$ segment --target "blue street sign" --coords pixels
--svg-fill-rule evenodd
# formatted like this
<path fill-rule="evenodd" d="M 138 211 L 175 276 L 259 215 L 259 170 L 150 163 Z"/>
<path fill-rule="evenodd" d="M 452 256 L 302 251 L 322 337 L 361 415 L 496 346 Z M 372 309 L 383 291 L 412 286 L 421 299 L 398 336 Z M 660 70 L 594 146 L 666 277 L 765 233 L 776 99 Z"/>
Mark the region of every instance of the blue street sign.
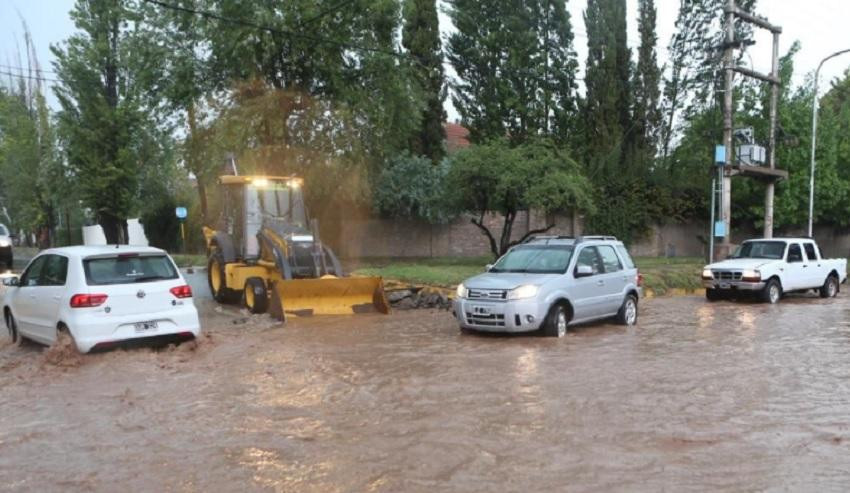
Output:
<path fill-rule="evenodd" d="M 726 232 L 725 223 L 722 221 L 716 221 L 714 227 L 714 236 L 717 237 L 724 237 L 726 236 Z"/>
<path fill-rule="evenodd" d="M 726 161 L 726 149 L 724 145 L 715 145 L 715 164 L 721 166 L 725 165 Z"/>
<path fill-rule="evenodd" d="M 188 212 L 186 207 L 176 207 L 175 211 L 177 218 L 182 219 L 180 220 L 184 219 L 188 216 Z"/>

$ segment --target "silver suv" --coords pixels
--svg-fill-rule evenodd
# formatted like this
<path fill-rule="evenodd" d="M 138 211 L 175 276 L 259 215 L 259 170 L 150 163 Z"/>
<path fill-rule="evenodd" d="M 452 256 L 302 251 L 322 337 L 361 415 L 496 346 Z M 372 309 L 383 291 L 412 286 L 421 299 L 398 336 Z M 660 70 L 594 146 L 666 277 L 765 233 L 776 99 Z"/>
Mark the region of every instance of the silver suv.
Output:
<path fill-rule="evenodd" d="M 564 336 L 568 325 L 612 317 L 623 325 L 634 325 L 638 317 L 638 301 L 641 295 L 641 277 L 623 243 L 611 236 L 585 236 L 576 238 L 563 236 L 536 236 L 523 243 L 513 247 L 484 273 L 466 280 L 458 286 L 453 310 L 462 328 L 496 332 L 524 332 L 542 329 L 546 335 L 558 337 Z"/>

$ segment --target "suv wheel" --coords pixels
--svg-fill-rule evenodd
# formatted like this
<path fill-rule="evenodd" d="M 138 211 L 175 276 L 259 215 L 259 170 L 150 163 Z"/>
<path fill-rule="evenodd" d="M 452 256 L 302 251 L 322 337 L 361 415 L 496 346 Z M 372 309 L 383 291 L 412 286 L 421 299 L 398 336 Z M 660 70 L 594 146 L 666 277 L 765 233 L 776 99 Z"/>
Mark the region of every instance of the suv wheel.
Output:
<path fill-rule="evenodd" d="M 819 290 L 820 297 L 825 298 L 830 298 L 834 297 L 838 294 L 839 288 L 838 278 L 834 275 L 830 274 L 825 281 L 823 286 Z"/>
<path fill-rule="evenodd" d="M 626 297 L 617 315 L 617 322 L 622 325 L 631 326 L 636 324 L 638 316 L 638 304 L 637 299 L 634 295 L 630 294 L 626 296 Z"/>
<path fill-rule="evenodd" d="M 550 310 L 544 324 L 544 335 L 551 337 L 564 337 L 566 333 L 569 321 L 569 317 L 565 306 L 559 303 L 553 306 Z"/>
<path fill-rule="evenodd" d="M 722 299 L 722 295 L 718 290 L 711 288 L 706 288 L 705 293 L 706 299 L 711 302 L 718 301 Z"/>
<path fill-rule="evenodd" d="M 768 281 L 762 292 L 762 297 L 763 301 L 771 304 L 775 304 L 779 302 L 782 296 L 782 289 L 781 285 L 777 279 L 773 278 Z"/>

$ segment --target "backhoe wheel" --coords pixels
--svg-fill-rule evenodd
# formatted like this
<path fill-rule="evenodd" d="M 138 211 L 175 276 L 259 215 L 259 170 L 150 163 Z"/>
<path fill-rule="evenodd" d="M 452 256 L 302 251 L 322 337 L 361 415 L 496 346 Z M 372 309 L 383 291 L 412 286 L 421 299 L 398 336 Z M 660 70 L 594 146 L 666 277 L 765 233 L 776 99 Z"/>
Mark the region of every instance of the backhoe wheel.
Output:
<path fill-rule="evenodd" d="M 551 308 L 544 322 L 543 331 L 543 335 L 550 337 L 564 337 L 566 334 L 569 317 L 567 310 L 564 304 L 558 303 Z"/>
<path fill-rule="evenodd" d="M 267 311 L 269 302 L 268 293 L 263 279 L 256 277 L 251 277 L 246 280 L 243 291 L 242 302 L 243 306 L 253 314 L 261 314 Z"/>
<path fill-rule="evenodd" d="M 213 297 L 217 302 L 224 304 L 234 303 L 239 300 L 238 292 L 228 288 L 226 284 L 225 263 L 221 254 L 214 249 L 209 259 L 207 269 L 209 286 Z"/>
<path fill-rule="evenodd" d="M 838 278 L 834 274 L 830 274 L 826 279 L 823 286 L 819 290 L 820 297 L 825 298 L 830 298 L 834 297 L 838 294 L 839 288 L 839 282 Z"/>

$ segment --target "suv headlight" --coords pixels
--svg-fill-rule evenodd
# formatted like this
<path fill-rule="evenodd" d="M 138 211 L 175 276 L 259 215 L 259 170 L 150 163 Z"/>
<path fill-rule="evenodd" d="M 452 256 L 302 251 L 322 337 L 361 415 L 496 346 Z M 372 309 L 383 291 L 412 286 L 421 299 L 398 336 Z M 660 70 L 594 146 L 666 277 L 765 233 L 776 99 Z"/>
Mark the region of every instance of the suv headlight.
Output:
<path fill-rule="evenodd" d="M 524 285 L 516 288 L 508 292 L 508 299 L 513 300 L 530 298 L 536 296 L 538 292 L 538 286 L 532 285 Z"/>
<path fill-rule="evenodd" d="M 462 283 L 457 286 L 456 294 L 458 298 L 466 298 L 468 295 L 468 290 L 463 283 Z"/>
<path fill-rule="evenodd" d="M 703 272 L 702 273 L 702 278 L 708 280 L 709 280 L 713 279 L 713 275 L 712 271 L 708 268 L 704 268 Z"/>

